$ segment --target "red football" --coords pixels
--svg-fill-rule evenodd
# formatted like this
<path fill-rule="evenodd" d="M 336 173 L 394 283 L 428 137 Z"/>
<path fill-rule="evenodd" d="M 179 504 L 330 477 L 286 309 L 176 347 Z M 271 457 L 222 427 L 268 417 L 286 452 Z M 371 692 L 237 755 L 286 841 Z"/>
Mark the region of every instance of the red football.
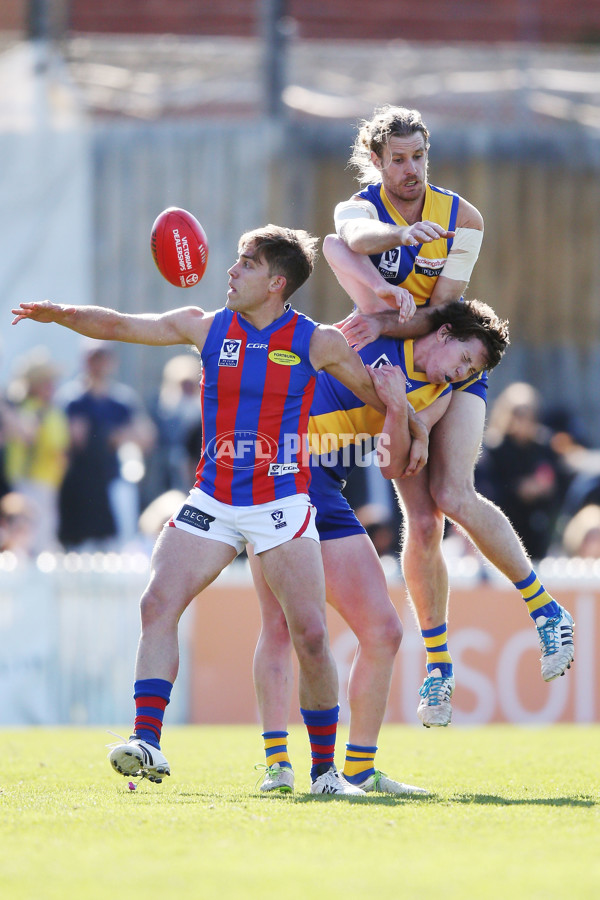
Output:
<path fill-rule="evenodd" d="M 208 258 L 208 244 L 205 232 L 195 217 L 185 209 L 170 207 L 161 212 L 153 224 L 151 234 L 151 249 L 155 264 L 165 279 L 176 287 L 187 288 L 197 284 L 204 275 Z"/>

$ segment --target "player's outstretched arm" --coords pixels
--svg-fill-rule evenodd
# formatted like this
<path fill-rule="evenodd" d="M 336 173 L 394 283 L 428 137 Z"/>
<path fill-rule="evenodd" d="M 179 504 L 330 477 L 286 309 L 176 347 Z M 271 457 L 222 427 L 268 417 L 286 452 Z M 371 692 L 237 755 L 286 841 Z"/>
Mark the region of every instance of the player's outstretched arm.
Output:
<path fill-rule="evenodd" d="M 404 226 L 381 222 L 380 220 L 367 217 L 354 217 L 342 220 L 336 215 L 336 222 L 340 238 L 356 253 L 368 255 L 384 252 L 400 246 L 412 246 L 454 236 L 455 231 L 448 231 L 440 224 L 427 220 Z"/>
<path fill-rule="evenodd" d="M 320 325 L 313 333 L 310 344 L 310 360 L 316 370 L 324 370 L 336 378 L 353 392 L 357 397 L 381 412 L 385 412 L 385 406 L 378 397 L 368 372 L 357 353 L 350 348 L 344 337 L 334 326 Z"/>
<path fill-rule="evenodd" d="M 160 314 L 150 314 L 130 315 L 108 308 L 96 306 L 80 306 L 59 304 L 46 300 L 34 302 L 25 302 L 11 312 L 14 316 L 13 325 L 25 320 L 29 320 L 45 324 L 52 323 L 58 324 L 85 336 L 97 339 L 152 345 L 194 344 L 201 350 L 213 316 L 205 316 L 203 310 L 197 307 L 186 307 Z"/>

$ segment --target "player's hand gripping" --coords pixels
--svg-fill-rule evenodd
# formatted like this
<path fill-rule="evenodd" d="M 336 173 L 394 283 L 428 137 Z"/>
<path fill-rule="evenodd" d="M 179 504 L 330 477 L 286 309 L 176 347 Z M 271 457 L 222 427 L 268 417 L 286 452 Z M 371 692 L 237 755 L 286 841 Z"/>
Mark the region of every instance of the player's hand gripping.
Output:
<path fill-rule="evenodd" d="M 374 292 L 377 297 L 381 299 L 391 307 L 398 309 L 398 319 L 400 323 L 406 323 L 413 317 L 416 311 L 416 305 L 412 294 L 404 288 L 391 284 L 383 283 L 382 286 L 376 288 Z"/>
<path fill-rule="evenodd" d="M 378 314 L 355 314 L 353 313 L 337 325 L 346 339 L 349 345 L 356 350 L 359 350 L 380 336 L 383 323 L 382 319 L 378 318 Z"/>
<path fill-rule="evenodd" d="M 405 408 L 406 402 L 406 381 L 404 373 L 400 366 L 384 365 L 374 368 L 367 365 L 366 367 L 372 381 L 375 390 L 380 400 L 385 404 L 388 409 L 396 407 Z"/>

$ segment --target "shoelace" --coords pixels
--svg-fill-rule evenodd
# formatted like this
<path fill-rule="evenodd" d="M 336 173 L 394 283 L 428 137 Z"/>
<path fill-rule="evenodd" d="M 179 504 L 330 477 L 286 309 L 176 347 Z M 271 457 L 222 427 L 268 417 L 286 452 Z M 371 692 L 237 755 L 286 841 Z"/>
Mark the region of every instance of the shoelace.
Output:
<path fill-rule="evenodd" d="M 555 627 L 559 623 L 561 616 L 559 615 L 547 620 L 544 624 L 537 627 L 541 648 L 544 656 L 552 655 L 558 651 L 560 644 L 559 634 Z"/>
<path fill-rule="evenodd" d="M 374 790 L 378 790 L 380 782 L 382 777 L 387 777 L 385 773 L 379 770 L 375 770 L 373 776 L 373 786 Z"/>
<path fill-rule="evenodd" d="M 268 776 L 274 780 L 281 768 L 271 765 L 261 764 L 254 765 L 255 770 L 263 770 L 263 774 L 260 775 L 256 783 L 256 787 L 263 780 Z"/>
<path fill-rule="evenodd" d="M 106 746 L 111 749 L 120 745 L 128 743 L 128 738 L 123 737 L 117 733 L 107 729 L 107 733 L 112 735 L 115 737 L 119 738 L 119 741 L 115 741 L 108 744 Z"/>
<path fill-rule="evenodd" d="M 433 706 L 438 705 L 449 699 L 450 693 L 450 685 L 447 678 L 440 677 L 428 676 L 419 691 L 420 696 L 428 699 L 428 705 Z"/>

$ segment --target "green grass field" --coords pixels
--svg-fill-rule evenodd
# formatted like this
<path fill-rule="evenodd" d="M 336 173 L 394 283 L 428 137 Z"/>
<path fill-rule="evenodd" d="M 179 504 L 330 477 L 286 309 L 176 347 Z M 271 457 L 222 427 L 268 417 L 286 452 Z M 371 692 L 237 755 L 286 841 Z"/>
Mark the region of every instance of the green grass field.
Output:
<path fill-rule="evenodd" d="M 308 743 L 303 727 L 291 728 L 290 747 L 298 785 L 294 797 L 260 796 L 253 764 L 263 760 L 259 726 L 165 728 L 163 745 L 174 775 L 158 786 L 143 781 L 134 793 L 108 766 L 104 744 L 114 739 L 101 728 L 0 730 L 2 769 L 0 781 L 0 896 L 5 900 L 61 898 L 178 898 L 262 898 L 419 898 L 436 895 L 445 898 L 598 898 L 600 894 L 600 727 L 558 726 L 537 730 L 514 727 L 430 730 L 386 725 L 380 739 L 379 766 L 394 777 L 430 788 L 429 798 L 399 799 L 375 795 L 350 801 L 309 796 Z M 342 748 L 347 735 L 342 728 L 338 746 Z"/>

